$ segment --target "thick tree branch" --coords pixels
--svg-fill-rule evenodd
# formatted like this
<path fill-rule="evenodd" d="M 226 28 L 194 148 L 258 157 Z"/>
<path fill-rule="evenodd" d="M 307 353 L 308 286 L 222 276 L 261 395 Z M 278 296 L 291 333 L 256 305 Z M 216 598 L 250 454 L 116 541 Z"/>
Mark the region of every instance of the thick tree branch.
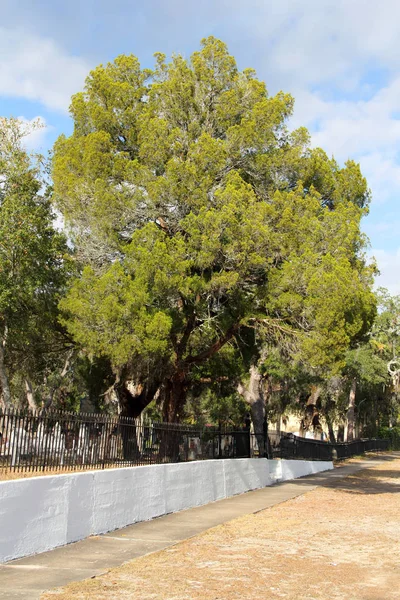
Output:
<path fill-rule="evenodd" d="M 70 370 L 71 366 L 71 360 L 74 352 L 74 348 L 71 348 L 66 357 L 64 365 L 62 370 L 60 373 L 60 379 L 64 379 Z M 49 394 L 47 401 L 45 402 L 44 409 L 49 409 L 52 405 L 55 392 L 57 388 L 60 383 L 58 380 L 52 387 Z"/>
<path fill-rule="evenodd" d="M 250 318 L 248 321 L 249 324 L 252 323 L 266 326 L 268 328 L 274 329 L 281 332 L 287 335 L 295 336 L 299 335 L 299 332 L 288 327 L 278 324 L 276 319 L 272 319 L 262 318 L 264 319 L 256 318 Z"/>
<path fill-rule="evenodd" d="M 198 364 L 203 362 L 212 356 L 220 350 L 227 342 L 231 340 L 238 330 L 242 324 L 240 321 L 229 328 L 225 334 L 225 335 L 218 339 L 211 347 L 195 356 L 189 356 L 185 359 L 184 364 L 186 366 L 193 364 Z"/>
<path fill-rule="evenodd" d="M 178 362 L 182 356 L 185 352 L 191 334 L 196 324 L 196 316 L 193 312 L 188 319 L 186 325 L 185 329 L 179 342 L 176 347 L 176 351 Z"/>

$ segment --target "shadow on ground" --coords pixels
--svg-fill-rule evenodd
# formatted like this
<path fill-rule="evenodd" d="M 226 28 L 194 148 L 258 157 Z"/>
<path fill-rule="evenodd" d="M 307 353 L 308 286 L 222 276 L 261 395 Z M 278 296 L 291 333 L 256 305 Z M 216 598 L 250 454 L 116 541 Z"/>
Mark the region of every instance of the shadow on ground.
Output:
<path fill-rule="evenodd" d="M 346 466 L 338 467 L 333 477 L 332 472 L 322 473 L 309 479 L 298 479 L 292 482 L 300 487 L 317 486 L 329 488 L 334 488 L 340 491 L 358 495 L 377 494 L 385 494 L 387 493 L 396 494 L 400 493 L 400 475 L 399 471 L 393 470 L 373 470 L 368 464 L 355 474 L 347 474 Z M 387 454 L 383 456 L 379 456 L 379 461 L 391 461 L 400 458 L 400 454 Z"/>

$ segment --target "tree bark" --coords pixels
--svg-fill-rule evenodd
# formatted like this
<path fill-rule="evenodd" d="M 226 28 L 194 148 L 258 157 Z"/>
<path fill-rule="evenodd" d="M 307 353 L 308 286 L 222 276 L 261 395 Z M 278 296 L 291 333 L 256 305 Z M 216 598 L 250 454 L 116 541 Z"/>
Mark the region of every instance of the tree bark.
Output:
<path fill-rule="evenodd" d="M 6 331 L 3 338 L 0 338 L 0 378 L 1 390 L 4 407 L 7 408 L 11 407 L 12 402 L 11 393 L 9 385 L 8 378 L 5 365 L 5 357 L 6 335 Z"/>
<path fill-rule="evenodd" d="M 348 442 L 353 441 L 354 437 L 355 415 L 355 404 L 357 384 L 356 379 L 354 378 L 351 385 L 349 396 L 349 401 L 347 413 L 347 432 L 346 441 Z"/>
<path fill-rule="evenodd" d="M 160 441 L 160 456 L 163 461 L 168 462 L 178 462 L 180 458 L 179 452 L 180 450 L 180 444 L 184 439 L 179 428 L 173 427 L 173 423 L 180 423 L 186 402 L 187 392 L 187 383 L 185 371 L 179 371 L 166 380 L 163 386 L 163 422 L 168 425 L 161 426 L 158 432 Z"/>
<path fill-rule="evenodd" d="M 238 390 L 245 400 L 250 406 L 251 417 L 258 446 L 258 449 L 260 456 L 265 456 L 266 450 L 265 438 L 264 434 L 265 426 L 266 407 L 265 382 L 263 377 L 259 371 L 256 365 L 252 365 L 250 369 L 250 378 L 247 386 L 244 386 L 241 382 L 238 386 Z"/>
<path fill-rule="evenodd" d="M 26 396 L 28 404 L 30 410 L 36 410 L 37 408 L 35 400 L 34 395 L 32 384 L 29 378 L 25 378 L 25 386 Z"/>
<path fill-rule="evenodd" d="M 318 400 L 321 393 L 321 388 L 318 386 L 313 386 L 310 394 L 307 400 L 305 409 L 304 416 L 300 423 L 300 436 L 305 437 L 306 433 L 312 428 L 314 436 L 316 428 L 320 428 L 319 416 L 319 412 L 316 405 Z"/>
<path fill-rule="evenodd" d="M 70 370 L 71 368 L 71 360 L 74 352 L 74 348 L 71 348 L 68 353 L 62 370 L 60 373 L 60 380 L 64 379 Z M 53 385 L 49 392 L 48 397 L 44 404 L 44 409 L 46 410 L 51 408 L 54 399 L 54 395 L 59 384 L 57 381 L 57 384 Z"/>
<path fill-rule="evenodd" d="M 120 384 L 119 381 L 105 393 L 110 396 L 114 391 L 120 411 L 120 421 L 119 428 L 122 439 L 123 451 L 124 460 L 134 461 L 138 459 L 140 454 L 136 428 L 132 423 L 127 422 L 123 417 L 128 417 L 132 419 L 136 419 L 154 398 L 159 388 L 159 381 L 155 380 L 149 383 L 144 384 L 127 379 Z"/>
<path fill-rule="evenodd" d="M 161 385 L 161 381 L 157 379 L 145 383 L 132 381 L 133 380 L 125 379 L 122 384 L 119 384 L 115 387 L 121 412 L 121 416 L 135 418 L 139 416 L 155 397 Z"/>
<path fill-rule="evenodd" d="M 327 424 L 330 442 L 332 443 L 336 443 L 335 435 L 334 433 L 332 421 L 330 415 L 326 411 L 325 418 Z"/>
<path fill-rule="evenodd" d="M 163 409 L 163 421 L 169 423 L 179 423 L 181 419 L 184 407 L 186 402 L 187 390 L 186 373 L 183 371 L 179 371 L 165 382 Z"/>

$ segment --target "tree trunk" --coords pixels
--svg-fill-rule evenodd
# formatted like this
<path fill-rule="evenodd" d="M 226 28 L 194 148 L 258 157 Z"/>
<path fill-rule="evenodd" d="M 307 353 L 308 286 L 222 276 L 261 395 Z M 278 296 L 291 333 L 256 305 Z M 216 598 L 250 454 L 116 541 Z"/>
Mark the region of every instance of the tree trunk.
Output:
<path fill-rule="evenodd" d="M 53 385 L 49 391 L 48 399 L 44 403 L 44 409 L 51 409 L 54 398 L 54 395 L 56 391 L 58 386 L 60 385 L 60 381 L 63 380 L 71 369 L 71 360 L 74 352 L 74 348 L 71 348 L 68 353 L 62 370 L 60 373 L 60 380 L 54 385 Z"/>
<path fill-rule="evenodd" d="M 250 369 L 250 379 L 246 388 L 241 382 L 238 386 L 238 390 L 245 400 L 250 406 L 251 419 L 253 424 L 254 432 L 257 441 L 259 456 L 265 456 L 266 452 L 265 427 L 266 405 L 266 396 L 264 388 L 265 382 L 263 377 L 256 366 L 252 365 Z"/>
<path fill-rule="evenodd" d="M 1 391 L 3 402 L 5 408 L 10 408 L 12 402 L 10 389 L 5 364 L 5 353 L 6 337 L 0 339 L 0 377 Z"/>
<path fill-rule="evenodd" d="M 119 406 L 121 410 L 120 431 L 122 436 L 124 460 L 135 460 L 138 454 L 138 445 L 135 427 L 124 421 L 123 417 L 137 418 L 159 392 L 162 383 L 164 390 L 163 413 L 163 421 L 167 423 L 179 423 L 181 419 L 186 400 L 187 389 L 186 374 L 183 370 L 176 373 L 164 382 L 158 379 L 144 383 L 134 381 L 126 379 L 121 383 L 115 384 L 107 392 L 108 397 L 113 390 L 118 397 Z M 167 461 L 177 460 L 179 453 L 179 432 L 159 426 L 158 431 L 160 446 L 160 455 Z"/>
<path fill-rule="evenodd" d="M 183 371 L 176 373 L 165 382 L 163 409 L 163 421 L 169 423 L 179 423 L 181 419 L 186 401 L 187 392 L 186 375 L 187 374 Z"/>
<path fill-rule="evenodd" d="M 105 393 L 105 397 L 110 400 L 115 393 L 115 400 L 112 398 L 112 404 L 118 404 L 121 416 L 135 418 L 139 416 L 142 412 L 156 396 L 160 387 L 161 382 L 157 379 L 144 383 L 125 378 L 120 381 L 119 378 L 115 384 Z"/>
<path fill-rule="evenodd" d="M 342 424 L 343 425 L 339 425 L 338 429 L 337 438 L 337 442 L 344 442 L 344 425 Z"/>
<path fill-rule="evenodd" d="M 330 415 L 326 411 L 325 418 L 327 424 L 330 442 L 332 443 L 336 443 L 335 435 L 334 433 L 332 421 Z"/>
<path fill-rule="evenodd" d="M 155 380 L 148 384 L 137 383 L 131 380 L 125 380 L 122 385 L 114 386 L 112 389 L 115 393 L 121 413 L 120 414 L 120 423 L 119 428 L 122 439 L 124 460 L 135 461 L 140 457 L 140 450 L 136 428 L 136 425 L 131 422 L 127 423 L 124 417 L 135 419 L 141 414 L 146 407 L 154 398 L 159 388 L 159 382 Z M 110 389 L 106 392 L 110 395 Z"/>
<path fill-rule="evenodd" d="M 26 396 L 28 404 L 30 410 L 36 410 L 37 408 L 36 403 L 34 398 L 34 394 L 32 384 L 29 378 L 25 378 L 25 386 Z"/>
<path fill-rule="evenodd" d="M 163 422 L 167 424 L 159 429 L 160 443 L 160 455 L 162 460 L 166 462 L 178 462 L 180 459 L 180 444 L 184 442 L 185 438 L 179 428 L 172 425 L 180 422 L 182 418 L 187 396 L 187 388 L 186 373 L 183 371 L 178 371 L 164 383 L 163 414 Z"/>
<path fill-rule="evenodd" d="M 321 393 L 321 388 L 318 386 L 312 386 L 311 394 L 309 396 L 307 400 L 303 418 L 300 423 L 300 436 L 305 437 L 307 432 L 312 428 L 314 438 L 314 433 L 320 428 L 319 416 L 319 412 L 316 405 L 318 400 Z"/>
<path fill-rule="evenodd" d="M 354 437 L 355 415 L 355 404 L 357 384 L 356 379 L 354 378 L 351 385 L 349 396 L 349 401 L 347 413 L 347 432 L 346 441 L 348 442 L 353 441 Z"/>

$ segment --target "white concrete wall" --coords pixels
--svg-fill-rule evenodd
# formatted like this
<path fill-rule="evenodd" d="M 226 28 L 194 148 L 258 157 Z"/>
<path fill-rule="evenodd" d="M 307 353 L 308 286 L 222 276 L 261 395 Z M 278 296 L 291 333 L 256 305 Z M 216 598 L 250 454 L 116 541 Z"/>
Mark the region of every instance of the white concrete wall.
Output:
<path fill-rule="evenodd" d="M 104 533 L 136 522 L 148 520 L 166 514 L 197 506 L 283 481 L 334 468 L 332 462 L 293 461 L 258 459 L 224 459 L 104 470 L 53 476 L 44 476 L 18 480 L 0 482 L 0 562 L 41 552 L 97 534 Z"/>
<path fill-rule="evenodd" d="M 332 469 L 333 465 L 331 461 L 309 461 L 287 460 L 280 461 L 281 465 L 282 473 L 280 481 L 286 481 Z"/>
<path fill-rule="evenodd" d="M 334 464 L 330 461 L 314 461 L 292 460 L 269 460 L 269 473 L 271 480 L 275 483 L 294 479 L 332 469 Z"/>

